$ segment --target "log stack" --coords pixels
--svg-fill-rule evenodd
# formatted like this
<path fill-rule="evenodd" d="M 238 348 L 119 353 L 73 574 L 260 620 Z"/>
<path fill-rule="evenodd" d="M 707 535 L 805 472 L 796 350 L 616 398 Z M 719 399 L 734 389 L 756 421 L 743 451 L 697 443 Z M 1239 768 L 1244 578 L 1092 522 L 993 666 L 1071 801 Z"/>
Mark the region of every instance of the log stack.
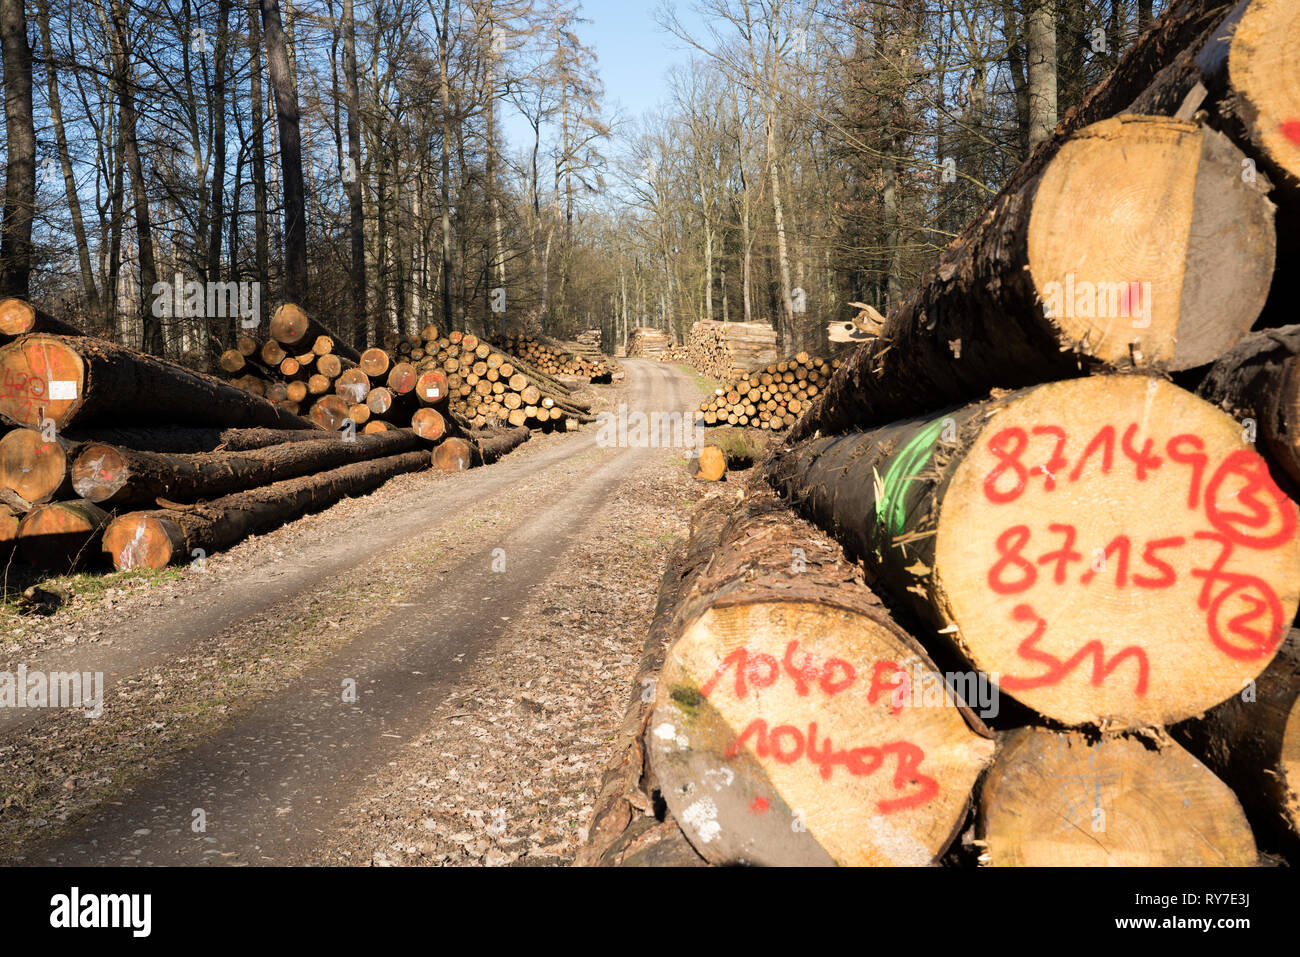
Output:
<path fill-rule="evenodd" d="M 294 306 L 283 306 L 270 325 L 277 337 L 260 342 L 245 338 L 221 357 L 221 367 L 236 380 L 229 383 L 100 339 L 34 331 L 0 347 L 5 388 L 0 391 L 0 421 L 16 427 L 0 430 L 0 545 L 14 545 L 25 562 L 59 573 L 92 562 L 103 551 L 117 568 L 158 567 L 223 548 L 349 495 L 371 490 L 395 475 L 429 467 L 448 457 L 439 447 L 444 438 L 459 444 L 467 467 L 492 461 L 527 438 L 527 430 L 470 435 L 448 406 L 449 388 L 442 372 L 419 373 L 409 361 L 380 349 L 340 356 L 335 339 Z M 57 328 L 57 322 L 18 300 L 6 300 L 0 307 L 11 328 Z M 310 347 L 294 357 L 287 349 Z"/>
<path fill-rule="evenodd" d="M 799 416 L 824 389 L 839 361 L 830 361 L 801 352 L 792 358 L 771 363 L 763 368 L 740 374 L 702 403 L 696 415 L 707 425 L 731 425 L 780 431 L 794 425 Z"/>
<path fill-rule="evenodd" d="M 681 359 L 709 378 L 726 381 L 765 364 L 773 363 L 778 357 L 777 333 L 770 324 L 761 322 L 724 322 L 701 320 L 692 325 Z"/>
<path fill-rule="evenodd" d="M 647 358 L 654 359 L 658 358 L 672 347 L 672 341 L 668 334 L 654 327 L 634 327 L 628 335 L 625 353 L 628 358 Z"/>
<path fill-rule="evenodd" d="M 534 337 L 518 335 L 495 337 L 492 343 L 501 350 L 525 361 L 536 369 L 550 376 L 580 377 L 593 381 L 608 382 L 614 369 L 609 360 L 602 356 L 582 357 L 562 348 L 557 344 Z"/>
<path fill-rule="evenodd" d="M 938 801 L 972 800 L 944 864 L 1254 866 L 1265 852 L 1300 864 L 1296 768 L 1300 763 L 1300 684 L 1292 626 L 1300 601 L 1300 509 L 1297 505 L 1297 337 L 1289 293 L 1299 265 L 1291 225 L 1300 219 L 1300 133 L 1296 117 L 1300 64 L 1289 49 L 1300 23 L 1296 0 L 1175 0 L 1106 80 L 1085 97 L 846 363 L 763 462 L 759 476 L 787 504 L 755 526 L 759 490 L 700 513 L 685 564 L 670 568 L 656 621 L 665 641 L 652 704 L 634 705 L 639 735 L 609 779 L 593 825 L 593 863 L 634 863 L 651 848 L 685 847 L 708 863 L 935 863 L 944 847 L 919 836 L 937 832 Z M 947 707 L 976 706 L 993 735 L 991 755 L 948 728 L 950 750 L 924 743 L 902 723 L 928 717 L 941 737 Z M 867 789 L 880 769 L 897 770 L 901 792 L 882 796 Z M 802 520 L 832 537 L 844 556 L 818 551 Z M 931 667 L 942 672 L 935 708 L 919 693 Z M 932 753 L 959 754 L 966 760 L 928 773 Z M 642 813 L 660 797 L 670 813 L 658 824 Z M 852 708 L 839 709 L 839 692 L 865 683 Z M 871 843 L 883 834 L 906 837 L 883 853 Z M 869 593 L 888 611 L 888 622 L 869 612 Z M 872 730 L 881 707 L 898 723 Z M 865 644 L 838 638 L 844 620 Z"/>

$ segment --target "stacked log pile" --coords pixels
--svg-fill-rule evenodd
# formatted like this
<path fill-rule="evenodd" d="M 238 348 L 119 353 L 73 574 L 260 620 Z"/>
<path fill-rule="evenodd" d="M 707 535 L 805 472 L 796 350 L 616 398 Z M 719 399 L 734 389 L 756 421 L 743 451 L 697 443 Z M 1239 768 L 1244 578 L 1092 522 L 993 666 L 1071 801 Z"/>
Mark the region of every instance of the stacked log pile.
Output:
<path fill-rule="evenodd" d="M 702 403 L 697 415 L 707 425 L 735 425 L 779 431 L 793 426 L 800 415 L 825 388 L 839 360 L 830 361 L 801 352 L 792 358 L 778 361 L 756 370 L 740 374 Z"/>
<path fill-rule="evenodd" d="M 774 362 L 778 358 L 776 330 L 769 324 L 760 322 L 723 322 L 702 320 L 693 324 L 683 351 L 683 360 L 708 377 L 724 381 L 765 364 Z"/>
<path fill-rule="evenodd" d="M 579 356 L 553 343 L 529 336 L 512 335 L 494 338 L 493 344 L 505 352 L 524 360 L 538 370 L 550 376 L 580 377 L 593 381 L 609 381 L 614 368 L 610 361 L 603 356 Z"/>
<path fill-rule="evenodd" d="M 658 358 L 672 347 L 672 340 L 665 332 L 653 327 L 634 327 L 628 335 L 626 346 L 626 357 L 631 358 Z"/>
<path fill-rule="evenodd" d="M 663 642 L 652 702 L 633 702 L 624 744 L 598 805 L 587 863 L 640 863 L 659 852 L 716 863 L 978 863 L 982 865 L 1253 865 L 1278 856 L 1300 863 L 1300 671 L 1292 627 L 1300 601 L 1296 340 L 1287 294 L 1299 265 L 1286 228 L 1300 213 L 1300 152 L 1293 96 L 1300 70 L 1289 46 L 1300 24 L 1296 0 L 1176 0 L 1102 84 L 1093 89 L 849 360 L 766 459 L 741 498 L 716 498 L 698 513 L 689 550 L 668 570 L 652 636 Z M 973 708 L 990 728 L 991 741 L 963 709 Z M 835 540 L 826 546 L 805 520 Z"/>
<path fill-rule="evenodd" d="M 117 568 L 157 567 L 202 556 L 348 496 L 368 491 L 403 473 L 463 461 L 456 470 L 492 461 L 528 437 L 527 429 L 471 434 L 448 406 L 449 390 L 442 372 L 423 373 L 407 362 L 392 362 L 384 349 L 353 353 L 294 306 L 282 307 L 271 321 L 272 338 L 260 343 L 243 339 L 220 363 L 237 381 L 225 382 L 140 352 L 78 333 L 16 299 L 0 304 L 3 327 L 23 333 L 0 350 L 0 545 L 14 545 L 25 562 L 59 573 L 93 561 L 103 552 Z M 327 380 L 328 388 L 307 388 L 312 377 Z M 313 348 L 294 357 L 285 350 L 306 344 Z"/>
<path fill-rule="evenodd" d="M 576 389 L 537 368 L 525 359 L 500 350 L 470 334 L 451 332 L 446 337 L 429 338 L 425 329 L 424 356 L 415 363 L 414 370 L 420 384 L 436 380 L 448 391 L 451 409 L 474 427 L 504 426 L 566 431 L 592 420 L 590 402 L 578 395 Z M 425 385 L 415 390 L 420 396 Z"/>

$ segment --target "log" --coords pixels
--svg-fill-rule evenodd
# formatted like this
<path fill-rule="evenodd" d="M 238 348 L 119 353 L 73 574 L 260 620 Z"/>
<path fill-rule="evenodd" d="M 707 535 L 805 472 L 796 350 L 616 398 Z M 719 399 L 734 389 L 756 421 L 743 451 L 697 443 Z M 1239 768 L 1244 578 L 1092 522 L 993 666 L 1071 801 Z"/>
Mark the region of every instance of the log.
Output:
<path fill-rule="evenodd" d="M 1235 693 L 1271 661 L 1300 602 L 1300 549 L 1296 506 L 1276 485 L 1234 419 L 1167 381 L 1139 376 L 1101 376 L 1037 386 L 923 420 L 780 447 L 764 467 L 770 482 L 868 565 L 872 581 L 934 628 L 927 641 L 950 641 L 975 668 L 996 676 L 1002 691 L 1061 724 L 1122 728 L 1166 725 L 1199 713 Z"/>
<path fill-rule="evenodd" d="M 445 420 L 437 411 L 431 408 L 425 407 L 417 410 L 412 416 L 411 427 L 415 434 L 428 441 L 437 441 L 445 435 L 447 430 Z"/>
<path fill-rule="evenodd" d="M 997 756 L 982 785 L 976 836 L 983 846 L 981 862 L 991 866 L 1105 866 L 1138 867 L 1253 866 L 1259 861 L 1252 833 L 1236 796 L 1211 771 L 1166 736 L 1156 744 L 1131 736 L 1109 736 L 1093 742 L 1080 733 L 1022 727 L 999 736 Z"/>
<path fill-rule="evenodd" d="M 185 508 L 128 513 L 114 520 L 104 533 L 103 548 L 118 570 L 137 568 L 163 568 L 177 562 L 189 561 L 199 549 L 208 554 L 225 549 L 252 535 L 265 533 L 306 513 L 328 507 L 344 497 L 376 489 L 392 477 L 428 467 L 428 452 L 418 451 L 358 462 L 304 477 L 290 479 Z"/>
<path fill-rule="evenodd" d="M 149 428 L 125 428 L 103 427 L 70 430 L 64 437 L 73 442 L 99 442 L 141 451 L 180 453 L 194 453 L 220 451 L 247 451 L 287 442 L 315 441 L 330 435 L 317 428 L 290 430 L 256 428 L 244 429 L 207 429 L 161 426 Z"/>
<path fill-rule="evenodd" d="M 727 470 L 727 460 L 723 451 L 715 446 L 707 445 L 701 448 L 691 463 L 691 473 L 694 478 L 701 481 L 720 481 L 725 477 Z"/>
<path fill-rule="evenodd" d="M 6 298 L 0 301 L 0 340 L 4 337 L 14 338 L 31 333 L 38 332 L 66 336 L 80 336 L 85 334 L 74 325 L 64 322 L 37 308 L 25 300 L 18 298 Z"/>
<path fill-rule="evenodd" d="M 334 382 L 334 391 L 349 404 L 355 404 L 364 402 L 371 387 L 369 378 L 360 367 L 344 370 Z"/>
<path fill-rule="evenodd" d="M 366 350 L 360 356 L 359 365 L 366 375 L 373 379 L 380 379 L 386 376 L 391 364 L 389 354 L 381 348 L 374 347 Z"/>
<path fill-rule="evenodd" d="M 1268 295 L 1275 255 L 1273 212 L 1264 181 L 1245 182 L 1240 174 L 1245 156 L 1222 133 L 1165 117 L 1120 116 L 1089 126 L 1063 145 L 1039 175 L 1012 192 L 1001 193 L 992 208 L 947 248 L 914 292 L 889 314 L 881 336 L 860 346 L 791 434 L 796 439 L 889 423 L 936 407 L 976 399 L 994 388 L 1011 388 L 1088 373 L 1151 367 L 1178 371 L 1207 364 L 1234 345 L 1256 320 Z"/>
<path fill-rule="evenodd" d="M 448 437 L 432 449 L 431 463 L 434 470 L 444 472 L 459 472 L 467 470 L 473 466 L 474 451 L 473 446 L 468 440 L 458 437 Z"/>
<path fill-rule="evenodd" d="M 1228 412 L 1241 422 L 1249 437 L 1258 443 L 1280 474 L 1279 479 L 1293 496 L 1300 490 L 1300 363 L 1296 358 L 1300 351 L 1300 324 L 1251 333 L 1212 366 L 1198 387 L 1197 394 Z"/>
<path fill-rule="evenodd" d="M 74 448 L 73 444 L 57 436 L 48 441 L 40 430 L 22 428 L 10 431 L 0 439 L 0 485 L 10 490 L 27 503 L 39 504 L 70 496 L 72 489 L 69 452 Z"/>
<path fill-rule="evenodd" d="M 258 355 L 263 365 L 270 369 L 277 369 L 282 361 L 289 355 L 277 340 L 271 339 L 261 345 Z"/>
<path fill-rule="evenodd" d="M 318 398 L 309 411 L 310 420 L 327 431 L 337 431 L 343 428 L 345 423 L 348 419 L 348 413 L 351 403 L 339 395 L 323 395 Z"/>
<path fill-rule="evenodd" d="M 307 390 L 310 395 L 317 396 L 325 394 L 332 388 L 332 382 L 330 378 L 319 372 L 311 375 L 307 381 Z"/>
<path fill-rule="evenodd" d="M 442 371 L 435 369 L 427 369 L 419 374 L 414 391 L 420 403 L 426 405 L 436 404 L 446 399 L 448 395 L 448 386 L 447 377 Z"/>
<path fill-rule="evenodd" d="M 1300 631 L 1292 629 L 1272 663 L 1255 681 L 1199 719 L 1190 720 L 1171 729 L 1171 735 L 1229 784 L 1240 798 L 1261 844 L 1294 857 L 1300 850 Z"/>
<path fill-rule="evenodd" d="M 321 472 L 353 462 L 394 455 L 421 447 L 420 437 L 407 429 L 381 435 L 357 435 L 350 441 L 333 435 L 308 442 L 293 442 L 242 452 L 223 452 L 177 455 L 134 451 L 103 444 L 91 444 L 81 447 L 72 466 L 73 486 L 78 495 L 105 508 L 154 507 L 158 499 L 182 503 L 213 498 L 310 473 Z"/>
<path fill-rule="evenodd" d="M 474 438 L 476 464 L 486 465 L 495 462 L 528 440 L 533 432 L 526 427 L 485 430 Z"/>
<path fill-rule="evenodd" d="M 55 502 L 38 506 L 25 515 L 18 526 L 16 546 L 18 557 L 29 564 L 52 570 L 69 571 L 98 557 L 96 545 L 109 520 L 109 515 L 93 503 L 77 500 Z"/>
<path fill-rule="evenodd" d="M 836 546 L 785 509 L 762 483 L 754 483 L 731 512 L 731 500 L 714 498 L 701 507 L 728 509 L 712 558 L 686 590 L 675 612 L 674 640 L 655 688 L 655 707 L 645 744 L 652 774 L 669 810 L 700 855 L 714 864 L 817 865 L 930 865 L 941 857 L 965 819 L 975 781 L 992 756 L 993 746 L 978 718 L 953 693 L 919 645 L 897 625 Z M 935 689 L 926 700 L 895 693 L 908 679 Z"/>
<path fill-rule="evenodd" d="M 197 426 L 299 429 L 311 427 L 305 419 L 287 413 L 268 402 L 214 378 L 103 340 L 34 334 L 0 347 L 0 367 L 5 385 L 0 388 L 0 417 L 19 425 L 40 427 L 44 418 L 52 419 L 57 431 L 91 423 L 168 423 Z"/>
<path fill-rule="evenodd" d="M 356 350 L 315 320 L 310 318 L 301 307 L 293 303 L 284 303 L 276 309 L 271 318 L 269 326 L 269 334 L 275 340 L 287 346 L 302 346 L 295 351 L 301 351 L 310 344 L 315 352 L 315 344 L 321 336 L 327 336 L 331 342 L 331 353 L 339 355 L 357 363 L 360 357 Z"/>
<path fill-rule="evenodd" d="M 418 376 L 415 367 L 409 362 L 398 362 L 393 365 L 386 378 L 385 384 L 395 397 L 407 394 L 414 390 Z"/>

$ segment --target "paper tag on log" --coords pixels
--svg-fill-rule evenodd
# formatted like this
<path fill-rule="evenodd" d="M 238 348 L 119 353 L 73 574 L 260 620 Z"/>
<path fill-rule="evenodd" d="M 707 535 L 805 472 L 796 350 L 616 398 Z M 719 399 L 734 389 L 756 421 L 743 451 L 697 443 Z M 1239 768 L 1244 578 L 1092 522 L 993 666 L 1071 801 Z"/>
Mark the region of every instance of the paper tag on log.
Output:
<path fill-rule="evenodd" d="M 48 398 L 53 401 L 62 400 L 75 400 L 77 397 L 77 382 L 74 380 L 50 380 L 48 386 Z"/>

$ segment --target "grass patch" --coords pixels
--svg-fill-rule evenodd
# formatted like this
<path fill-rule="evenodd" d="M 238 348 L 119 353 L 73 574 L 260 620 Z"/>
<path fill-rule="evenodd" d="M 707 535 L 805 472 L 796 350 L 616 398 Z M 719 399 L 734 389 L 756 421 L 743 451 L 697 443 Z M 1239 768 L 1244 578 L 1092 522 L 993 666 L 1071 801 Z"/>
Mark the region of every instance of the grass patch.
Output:
<path fill-rule="evenodd" d="M 13 562 L 3 569 L 0 578 L 0 623 L 12 617 L 25 617 L 20 600 L 26 588 L 39 583 L 68 592 L 72 596 L 91 602 L 101 597 L 109 590 L 179 580 L 184 570 L 178 565 L 159 570 L 151 569 L 136 569 L 112 572 L 85 572 L 62 575 L 49 575 L 47 571 L 32 568 Z"/>
<path fill-rule="evenodd" d="M 699 371 L 692 367 L 683 363 L 676 363 L 677 367 L 691 377 L 695 384 L 700 389 L 707 395 L 713 395 L 717 389 L 722 388 L 723 383 L 703 375 Z"/>

